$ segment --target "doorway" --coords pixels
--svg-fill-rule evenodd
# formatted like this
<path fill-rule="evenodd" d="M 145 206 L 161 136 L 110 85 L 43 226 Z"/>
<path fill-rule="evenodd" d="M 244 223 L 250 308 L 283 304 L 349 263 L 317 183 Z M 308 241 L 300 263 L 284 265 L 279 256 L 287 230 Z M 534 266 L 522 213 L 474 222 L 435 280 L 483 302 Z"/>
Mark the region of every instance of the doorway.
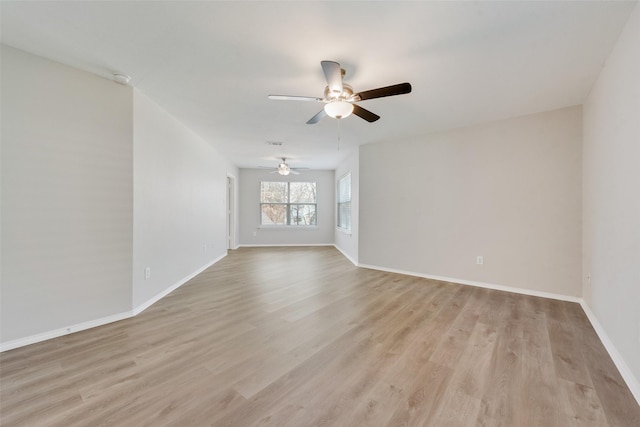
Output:
<path fill-rule="evenodd" d="M 227 198 L 226 196 L 227 204 L 226 208 L 227 238 L 227 249 L 231 250 L 235 249 L 235 223 L 234 219 L 235 215 L 235 177 L 231 175 L 227 175 Z"/>

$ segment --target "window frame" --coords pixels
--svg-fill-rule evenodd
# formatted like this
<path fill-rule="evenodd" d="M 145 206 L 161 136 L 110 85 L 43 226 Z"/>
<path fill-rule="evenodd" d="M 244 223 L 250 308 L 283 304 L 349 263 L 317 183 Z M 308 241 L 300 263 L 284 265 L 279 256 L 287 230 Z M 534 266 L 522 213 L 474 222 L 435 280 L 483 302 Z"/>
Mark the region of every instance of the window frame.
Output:
<path fill-rule="evenodd" d="M 346 232 L 351 232 L 352 226 L 352 176 L 351 172 L 346 172 L 336 183 L 336 229 Z M 341 200 L 341 183 L 348 178 L 348 200 Z M 348 214 L 348 218 L 344 227 L 343 225 L 342 227 L 341 220 L 342 205 L 349 205 Z"/>
<path fill-rule="evenodd" d="M 317 181 L 272 181 L 260 180 L 259 209 L 259 227 L 262 228 L 318 228 L 318 213 L 317 190 Z M 263 202 L 262 197 L 262 189 L 263 183 L 281 183 L 286 185 L 287 202 Z M 296 184 L 298 183 L 313 184 L 315 191 L 315 203 L 307 202 L 291 202 L 291 184 Z M 285 207 L 285 224 L 263 224 L 263 205 L 280 205 Z M 298 209 L 302 206 L 313 206 L 314 214 L 314 224 L 298 224 L 292 223 L 292 206 Z"/>

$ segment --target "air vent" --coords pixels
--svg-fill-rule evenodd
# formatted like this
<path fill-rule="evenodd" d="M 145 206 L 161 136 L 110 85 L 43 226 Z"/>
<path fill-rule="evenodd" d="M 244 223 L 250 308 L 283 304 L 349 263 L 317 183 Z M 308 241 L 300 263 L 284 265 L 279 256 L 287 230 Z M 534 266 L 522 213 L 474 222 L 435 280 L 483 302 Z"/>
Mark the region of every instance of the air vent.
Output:
<path fill-rule="evenodd" d="M 278 146 L 282 146 L 283 144 L 283 142 L 279 141 L 267 141 L 266 143 L 267 145 Z"/>

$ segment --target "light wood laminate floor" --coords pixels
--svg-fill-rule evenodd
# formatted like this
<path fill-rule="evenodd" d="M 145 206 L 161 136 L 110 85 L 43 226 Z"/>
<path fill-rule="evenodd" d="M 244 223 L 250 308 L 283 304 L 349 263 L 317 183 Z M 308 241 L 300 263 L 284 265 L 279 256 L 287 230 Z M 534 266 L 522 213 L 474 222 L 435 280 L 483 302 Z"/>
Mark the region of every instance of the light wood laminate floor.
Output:
<path fill-rule="evenodd" d="M 1 390 L 0 425 L 5 426 L 370 426 L 611 426 L 640 426 L 640 409 L 578 304 L 521 295 L 356 268 L 334 248 L 243 248 L 236 251 L 136 317 L 0 354 Z"/>

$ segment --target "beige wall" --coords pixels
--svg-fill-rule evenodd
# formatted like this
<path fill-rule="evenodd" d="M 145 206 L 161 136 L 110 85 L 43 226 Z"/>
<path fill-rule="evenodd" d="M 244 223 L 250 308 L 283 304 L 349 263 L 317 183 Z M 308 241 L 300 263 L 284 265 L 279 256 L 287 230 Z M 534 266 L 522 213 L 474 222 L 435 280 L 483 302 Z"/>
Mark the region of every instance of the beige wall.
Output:
<path fill-rule="evenodd" d="M 583 278 L 584 297 L 608 336 L 635 378 L 635 384 L 630 384 L 640 401 L 640 9 L 637 5 L 584 105 L 584 256 Z"/>
<path fill-rule="evenodd" d="M 143 95 L 129 87 L 2 45 L 2 206 L 1 349 L 9 349 L 131 316 L 161 297 L 203 267 L 226 254 L 226 174 L 237 175 L 238 171 L 208 144 Z M 151 267 L 151 278 L 144 278 L 145 267 Z"/>
<path fill-rule="evenodd" d="M 581 107 L 572 107 L 427 136 L 406 141 L 361 146 L 360 151 L 360 186 L 359 263 L 402 271 L 576 297 L 581 294 Z M 476 256 L 484 256 L 484 265 L 476 265 Z"/>
<path fill-rule="evenodd" d="M 131 309 L 131 273 L 133 218 L 133 98 L 132 89 L 84 72 L 2 45 L 2 243 L 1 332 L 2 343 L 125 312 Z"/>
<path fill-rule="evenodd" d="M 226 174 L 237 175 L 237 169 L 219 155 L 209 143 L 198 136 L 140 92 L 134 92 L 134 224 L 133 255 L 133 308 L 136 309 L 147 304 L 182 282 L 189 276 L 227 254 L 226 231 Z M 151 277 L 145 280 L 145 270 L 148 266 L 151 270 Z"/>
<path fill-rule="evenodd" d="M 312 170 L 304 171 L 299 175 L 291 174 L 285 177 L 264 169 L 240 169 L 239 176 L 239 220 L 240 230 L 239 241 L 241 246 L 284 245 L 332 245 L 334 240 L 335 214 L 335 199 L 334 176 L 333 171 Z M 316 182 L 317 200 L 317 227 L 260 227 L 260 181 L 305 181 Z"/>

